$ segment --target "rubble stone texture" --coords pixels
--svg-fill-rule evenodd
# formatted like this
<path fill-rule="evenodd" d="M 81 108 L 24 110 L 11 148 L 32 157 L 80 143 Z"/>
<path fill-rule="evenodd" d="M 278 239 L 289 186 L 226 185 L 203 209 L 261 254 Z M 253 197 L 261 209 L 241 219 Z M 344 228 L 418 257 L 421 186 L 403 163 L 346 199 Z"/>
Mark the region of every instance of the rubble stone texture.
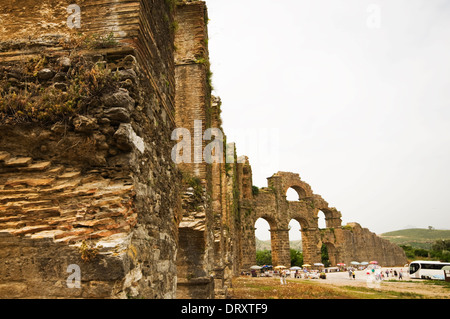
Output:
<path fill-rule="evenodd" d="M 72 30 L 66 26 L 68 1 L 2 1 L 0 43 L 1 99 L 0 138 L 0 298 L 176 298 L 177 217 L 180 212 L 178 189 L 181 177 L 170 157 L 172 148 L 171 133 L 175 127 L 174 116 L 174 5 L 166 1 L 78 1 L 82 12 L 81 28 Z M 68 288 L 68 265 L 78 265 L 80 269 L 81 288 Z M 81 249 L 83 242 L 89 251 Z"/>
<path fill-rule="evenodd" d="M 274 263 L 289 265 L 288 222 L 293 218 L 301 223 L 305 262 L 320 262 L 320 246 L 326 243 L 332 263 L 375 258 L 384 265 L 398 265 L 407 262 L 403 251 L 355 223 L 341 227 L 341 213 L 331 207 L 296 174 L 279 172 L 268 179 L 268 187 L 253 195 L 251 166 L 246 156 L 236 157 L 234 143 L 227 143 L 225 134 L 213 154 L 219 160 L 212 163 L 196 162 L 193 149 L 190 163 L 175 164 L 172 160 L 172 151 L 177 142 L 171 138 L 175 128 L 186 128 L 190 133 L 190 141 L 203 151 L 213 140 L 204 139 L 207 128 L 221 128 L 221 99 L 211 95 L 211 75 L 208 50 L 207 9 L 204 1 L 146 0 L 78 1 L 81 11 L 81 29 L 67 27 L 69 1 L 58 0 L 28 1 L 0 1 L 0 196 L 0 298 L 226 298 L 231 278 L 255 263 L 255 220 L 266 217 L 271 226 Z M 80 288 L 69 285 L 74 265 L 80 267 Z M 327 228 L 321 231 L 316 224 L 319 210 L 326 215 Z M 286 190 L 291 187 L 298 191 L 299 201 L 286 201 Z"/>

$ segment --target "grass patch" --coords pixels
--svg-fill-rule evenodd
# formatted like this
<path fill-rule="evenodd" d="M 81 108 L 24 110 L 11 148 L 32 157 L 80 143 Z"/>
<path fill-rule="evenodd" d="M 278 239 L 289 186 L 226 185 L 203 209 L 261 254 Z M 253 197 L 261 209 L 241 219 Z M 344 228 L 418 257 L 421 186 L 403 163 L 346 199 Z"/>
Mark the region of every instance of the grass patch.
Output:
<path fill-rule="evenodd" d="M 421 294 L 410 292 L 401 292 L 389 290 L 380 290 L 364 287 L 346 286 L 342 286 L 341 288 L 356 295 L 355 298 L 372 299 L 422 299 L 426 297 Z"/>
<path fill-rule="evenodd" d="M 82 56 L 72 57 L 72 65 L 69 71 L 65 75 L 64 85 L 65 89 L 60 89 L 53 86 L 53 81 L 41 82 L 37 76 L 37 70 L 45 67 L 52 69 L 56 73 L 60 71 L 61 66 L 57 65 L 56 61 L 50 61 L 45 57 L 38 59 L 33 59 L 25 63 L 14 65 L 13 69 L 20 75 L 17 86 L 13 87 L 8 76 L 9 70 L 5 68 L 0 68 L 0 123 L 9 122 L 18 123 L 31 122 L 52 123 L 65 120 L 75 114 L 86 113 L 92 103 L 95 107 L 103 93 L 114 90 L 117 85 L 117 80 L 109 68 L 101 66 L 86 59 Z"/>
<path fill-rule="evenodd" d="M 296 280 L 287 280 L 287 285 L 281 285 L 279 279 L 280 278 L 254 278 L 241 277 L 233 279 L 233 287 L 230 294 L 233 299 L 348 299 L 353 297 L 349 294 L 341 291 L 333 287 L 326 287 L 316 283 Z"/>
<path fill-rule="evenodd" d="M 446 289 L 450 289 L 450 282 L 443 281 L 437 280 L 432 280 L 430 281 L 424 281 L 424 284 L 429 285 L 441 286 L 442 287 Z"/>
<path fill-rule="evenodd" d="M 386 282 L 394 282 L 407 283 L 426 284 L 424 285 L 439 286 L 448 289 L 450 289 L 450 282 L 448 282 L 441 280 L 399 280 L 392 279 L 388 280 L 383 280 Z"/>
<path fill-rule="evenodd" d="M 314 281 L 308 280 L 287 280 L 287 285 L 281 285 L 278 277 L 268 278 L 237 277 L 233 279 L 233 284 L 230 290 L 230 297 L 233 299 L 427 299 L 434 298 L 426 293 L 408 291 L 408 289 L 398 290 L 387 290 L 390 288 L 385 286 L 381 289 L 371 288 L 363 286 L 351 286 L 349 285 L 339 286 L 324 284 L 326 282 L 318 280 Z M 427 282 L 427 284 L 442 286 L 446 288 L 450 288 L 450 284 L 445 282 Z M 414 281 L 397 281 L 400 283 L 410 283 Z M 416 283 L 420 286 L 420 282 Z"/>

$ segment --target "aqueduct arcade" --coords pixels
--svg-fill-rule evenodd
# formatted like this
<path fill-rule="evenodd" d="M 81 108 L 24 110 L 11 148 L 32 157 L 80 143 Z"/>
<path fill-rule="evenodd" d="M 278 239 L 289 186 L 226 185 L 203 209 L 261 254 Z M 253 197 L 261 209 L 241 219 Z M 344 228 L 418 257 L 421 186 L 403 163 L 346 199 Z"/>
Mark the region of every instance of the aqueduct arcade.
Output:
<path fill-rule="evenodd" d="M 279 172 L 268 178 L 268 187 L 260 189 L 258 193 L 253 195 L 251 199 L 244 199 L 243 204 L 245 215 L 242 221 L 246 240 L 243 241 L 242 268 L 244 269 L 255 264 L 256 257 L 255 236 L 255 230 L 254 226 L 257 219 L 262 218 L 269 222 L 272 246 L 272 265 L 279 265 L 290 266 L 289 227 L 289 221 L 294 220 L 299 222 L 302 234 L 302 243 L 304 262 L 309 264 L 321 262 L 321 248 L 323 243 L 329 248 L 330 262 L 334 264 L 339 262 L 339 258 L 335 240 L 332 236 L 326 236 L 336 228 L 341 227 L 341 213 L 334 208 L 330 208 L 320 195 L 313 194 L 310 185 L 301 180 L 299 174 L 284 172 Z M 298 201 L 288 201 L 285 196 L 289 188 L 294 189 L 298 195 Z M 320 210 L 325 215 L 326 229 L 319 229 L 318 224 Z"/>

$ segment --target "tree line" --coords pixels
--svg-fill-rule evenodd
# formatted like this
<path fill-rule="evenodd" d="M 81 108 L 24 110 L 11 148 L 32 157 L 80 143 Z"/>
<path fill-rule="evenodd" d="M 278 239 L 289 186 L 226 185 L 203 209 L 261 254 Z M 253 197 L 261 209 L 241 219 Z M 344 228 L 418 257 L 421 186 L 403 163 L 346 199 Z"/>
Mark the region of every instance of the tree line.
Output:
<path fill-rule="evenodd" d="M 256 263 L 261 266 L 266 265 L 272 265 L 272 259 L 272 255 L 270 250 L 256 250 Z M 290 251 L 291 266 L 297 266 L 301 267 L 304 263 L 303 256 L 302 252 L 291 248 Z M 326 267 L 330 266 L 329 258 L 328 257 L 328 253 L 326 245 L 323 245 L 321 251 L 321 261 Z"/>
<path fill-rule="evenodd" d="M 410 245 L 399 245 L 404 250 L 406 255 L 408 259 L 427 259 L 439 261 L 444 262 L 450 262 L 450 239 L 448 240 L 437 240 L 432 244 L 431 249 L 417 248 L 413 247 Z"/>

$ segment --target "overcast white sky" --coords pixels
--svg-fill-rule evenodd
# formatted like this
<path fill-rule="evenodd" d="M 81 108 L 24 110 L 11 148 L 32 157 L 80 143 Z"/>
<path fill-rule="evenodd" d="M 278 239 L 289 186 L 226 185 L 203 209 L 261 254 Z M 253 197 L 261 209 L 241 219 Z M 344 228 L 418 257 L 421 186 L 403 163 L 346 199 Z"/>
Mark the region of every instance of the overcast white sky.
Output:
<path fill-rule="evenodd" d="M 213 75 L 214 94 L 222 98 L 223 126 L 229 140 L 237 143 L 238 155 L 247 155 L 252 166 L 254 186 L 267 186 L 266 178 L 278 171 L 295 172 L 331 205 L 341 211 L 344 225 L 348 222 L 357 222 L 374 232 L 379 233 L 410 227 L 450 229 L 450 59 L 450 0 L 390 0 L 384 1 L 342 0 L 206 0 L 209 11 L 209 44 Z"/>

